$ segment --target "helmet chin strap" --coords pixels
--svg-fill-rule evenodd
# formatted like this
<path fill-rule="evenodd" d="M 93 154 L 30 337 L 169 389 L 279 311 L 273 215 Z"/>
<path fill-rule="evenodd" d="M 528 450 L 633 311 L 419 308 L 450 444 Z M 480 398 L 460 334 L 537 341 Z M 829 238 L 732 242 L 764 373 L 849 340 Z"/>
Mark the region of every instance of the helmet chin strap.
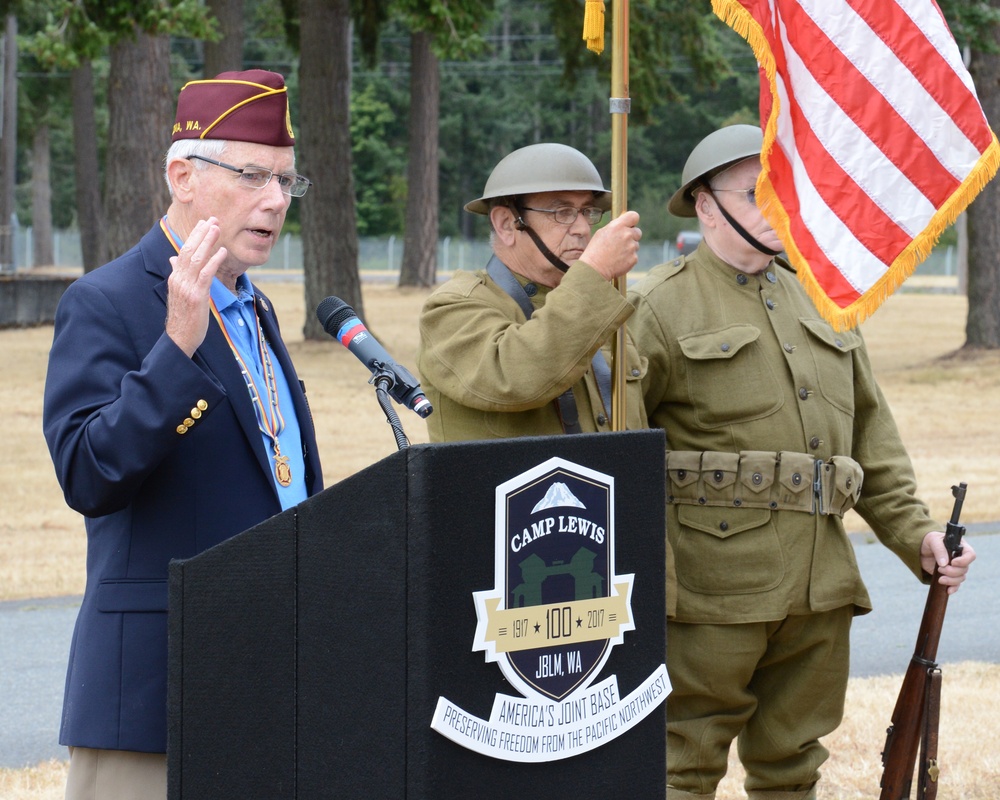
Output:
<path fill-rule="evenodd" d="M 515 215 L 514 224 L 517 230 L 526 232 L 543 256 L 557 269 L 564 273 L 568 271 L 569 265 L 564 262 L 549 249 L 537 234 L 523 219 L 523 213 L 521 209 L 515 206 L 512 209 Z"/>
<path fill-rule="evenodd" d="M 754 237 L 739 223 L 735 220 L 714 194 L 710 187 L 706 187 L 708 193 L 712 196 L 725 219 L 744 240 L 760 252 L 772 257 L 779 255 L 781 251 L 772 249 L 765 246 Z"/>

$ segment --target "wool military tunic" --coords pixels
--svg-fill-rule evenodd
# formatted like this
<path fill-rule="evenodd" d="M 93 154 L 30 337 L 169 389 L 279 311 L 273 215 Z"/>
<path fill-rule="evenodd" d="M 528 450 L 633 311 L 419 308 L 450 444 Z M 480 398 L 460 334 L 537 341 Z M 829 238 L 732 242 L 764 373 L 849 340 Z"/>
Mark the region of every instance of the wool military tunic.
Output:
<path fill-rule="evenodd" d="M 839 510 L 856 500 L 856 509 L 880 539 L 924 581 L 918 557 L 922 539 L 929 531 L 941 529 L 915 495 L 915 475 L 889 408 L 875 380 L 860 332 L 837 332 L 819 316 L 789 264 L 777 258 L 756 276 L 736 271 L 703 244 L 692 255 L 659 266 L 629 295 L 637 311 L 629 325 L 648 366 L 642 386 L 650 424 L 665 429 L 668 445 L 668 599 L 670 618 L 678 622 L 712 623 L 761 622 L 853 605 L 857 614 L 872 608 L 839 513 L 819 513 L 840 492 Z"/>
<path fill-rule="evenodd" d="M 516 302 L 483 271 L 458 273 L 431 294 L 422 310 L 417 365 L 424 391 L 436 410 L 427 420 L 429 437 L 434 442 L 562 434 L 563 430 L 555 399 L 572 387 L 582 433 L 611 430 L 591 364 L 592 357 L 635 310 L 619 291 L 584 262 L 574 262 L 555 290 L 517 278 L 530 296 L 533 312 L 529 321 Z M 631 340 L 626 340 L 626 416 L 628 429 L 647 428 L 640 384 L 645 364 Z"/>

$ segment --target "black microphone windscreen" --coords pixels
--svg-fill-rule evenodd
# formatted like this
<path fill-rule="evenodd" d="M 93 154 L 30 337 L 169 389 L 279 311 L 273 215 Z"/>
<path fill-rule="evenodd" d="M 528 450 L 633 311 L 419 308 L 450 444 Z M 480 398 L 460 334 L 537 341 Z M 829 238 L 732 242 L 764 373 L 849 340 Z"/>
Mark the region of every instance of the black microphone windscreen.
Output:
<path fill-rule="evenodd" d="M 324 328 L 331 336 L 335 336 L 341 324 L 348 318 L 355 316 L 355 311 L 345 302 L 336 296 L 329 296 L 322 301 L 317 308 L 317 317 Z"/>

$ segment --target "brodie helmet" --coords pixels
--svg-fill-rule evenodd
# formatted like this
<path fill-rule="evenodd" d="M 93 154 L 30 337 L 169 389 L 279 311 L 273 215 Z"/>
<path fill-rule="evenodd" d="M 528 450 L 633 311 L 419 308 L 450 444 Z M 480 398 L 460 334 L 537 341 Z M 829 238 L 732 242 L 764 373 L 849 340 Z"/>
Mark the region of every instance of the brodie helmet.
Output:
<path fill-rule="evenodd" d="M 747 158 L 760 155 L 764 138 L 761 130 L 757 125 L 739 124 L 722 128 L 708 135 L 697 144 L 687 159 L 682 172 L 682 185 L 668 201 L 668 210 L 676 217 L 696 217 L 693 190 L 713 176 Z"/>
<path fill-rule="evenodd" d="M 515 150 L 503 158 L 494 168 L 488 179 L 482 196 L 468 203 L 463 207 L 469 212 L 488 216 L 491 200 L 507 197 L 555 191 L 591 191 L 595 193 L 594 205 L 607 212 L 611 206 L 611 192 L 603 186 L 598 170 L 586 155 L 571 147 L 556 143 L 538 143 Z"/>

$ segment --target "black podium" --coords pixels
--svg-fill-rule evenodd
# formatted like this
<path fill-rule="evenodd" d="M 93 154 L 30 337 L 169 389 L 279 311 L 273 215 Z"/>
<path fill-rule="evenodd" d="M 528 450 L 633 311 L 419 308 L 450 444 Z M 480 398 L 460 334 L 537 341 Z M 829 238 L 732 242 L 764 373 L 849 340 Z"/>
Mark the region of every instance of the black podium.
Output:
<path fill-rule="evenodd" d="M 665 709 L 660 696 L 630 730 L 580 755 L 531 763 L 490 757 L 458 744 L 430 727 L 440 697 L 482 718 L 488 717 L 496 694 L 523 698 L 483 651 L 472 651 L 478 622 L 472 594 L 495 586 L 497 487 L 555 457 L 613 478 L 614 572 L 635 574 L 630 593 L 633 625 L 608 652 L 594 682 L 613 674 L 623 695 L 648 678 L 665 660 L 664 533 L 664 439 L 661 431 L 647 431 L 415 446 L 400 451 L 297 506 L 193 558 L 171 563 L 169 590 L 168 796 L 172 800 L 247 798 L 390 798 L 402 800 L 534 797 L 664 798 L 665 794 Z M 559 560 L 549 571 L 570 569 Z"/>

